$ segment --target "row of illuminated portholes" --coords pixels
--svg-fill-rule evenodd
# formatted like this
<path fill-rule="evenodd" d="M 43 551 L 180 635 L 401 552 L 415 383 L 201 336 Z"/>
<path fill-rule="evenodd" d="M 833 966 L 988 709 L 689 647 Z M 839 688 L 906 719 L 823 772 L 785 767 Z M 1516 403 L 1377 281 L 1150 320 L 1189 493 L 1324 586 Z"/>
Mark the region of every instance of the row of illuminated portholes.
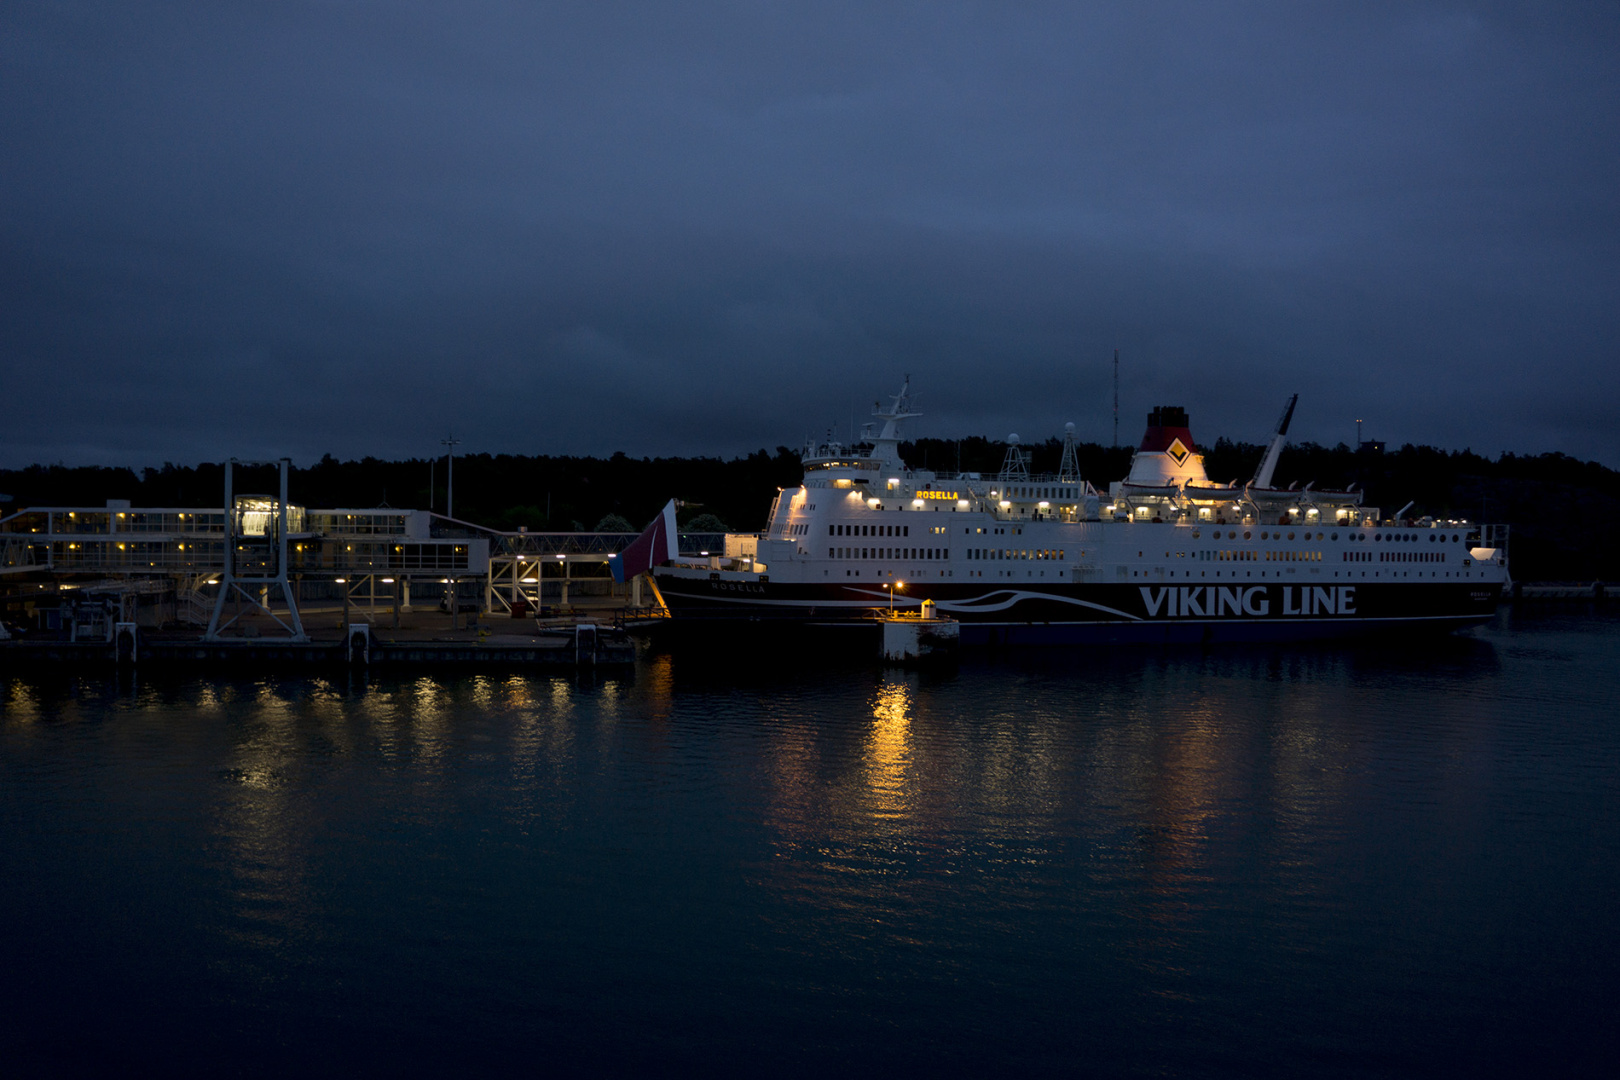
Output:
<path fill-rule="evenodd" d="M 1375 532 L 1370 538 L 1375 542 L 1387 539 L 1390 542 L 1415 542 L 1420 538 L 1418 533 L 1401 533 L 1385 535 Z M 1287 532 L 1286 537 L 1280 532 L 1261 531 L 1260 540 L 1296 540 L 1296 532 Z M 1348 533 L 1347 538 L 1353 541 L 1366 541 L 1369 537 L 1364 533 Z M 1430 533 L 1430 542 L 1445 542 L 1445 536 Z M 1238 539 L 1238 533 L 1235 529 L 1225 533 L 1226 539 Z M 1339 532 L 1333 532 L 1327 538 L 1337 542 L 1340 538 Z M 1193 539 L 1199 539 L 1202 531 L 1194 528 L 1191 535 Z M 1246 540 L 1252 539 L 1252 531 L 1245 530 L 1241 537 Z M 1455 543 L 1460 541 L 1460 534 L 1452 533 L 1449 540 Z M 1307 541 L 1313 539 L 1311 532 L 1306 532 L 1299 538 Z M 1318 532 L 1313 535 L 1315 540 L 1320 541 L 1324 539 L 1323 532 Z M 1222 538 L 1221 530 L 1217 530 L 1211 534 L 1214 539 Z"/>

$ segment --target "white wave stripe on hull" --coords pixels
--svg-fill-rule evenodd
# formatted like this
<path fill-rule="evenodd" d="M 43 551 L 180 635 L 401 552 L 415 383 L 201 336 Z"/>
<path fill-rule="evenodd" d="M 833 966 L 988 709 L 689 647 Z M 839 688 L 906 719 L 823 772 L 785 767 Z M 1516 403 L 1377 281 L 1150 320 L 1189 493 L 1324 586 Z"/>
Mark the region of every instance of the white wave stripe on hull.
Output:
<path fill-rule="evenodd" d="M 1113 615 L 1122 619 L 1141 621 L 1140 616 L 1093 602 L 1066 596 L 1017 590 L 998 590 L 986 595 L 965 600 L 947 601 L 936 601 L 936 605 L 941 611 L 964 613 L 991 612 L 1008 610 L 1021 601 L 1028 600 L 1047 602 L 1057 602 L 1091 609 Z M 1006 599 L 992 602 L 992 598 L 1005 595 Z"/>

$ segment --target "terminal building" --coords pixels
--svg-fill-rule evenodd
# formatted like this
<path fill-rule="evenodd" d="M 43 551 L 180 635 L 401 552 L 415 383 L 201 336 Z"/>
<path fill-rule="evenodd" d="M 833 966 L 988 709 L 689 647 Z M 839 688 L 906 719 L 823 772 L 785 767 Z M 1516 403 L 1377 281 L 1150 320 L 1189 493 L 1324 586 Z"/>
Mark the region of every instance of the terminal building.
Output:
<path fill-rule="evenodd" d="M 643 607 L 643 578 L 615 589 L 607 572 L 612 558 L 635 538 L 633 534 L 500 532 L 424 510 L 381 508 L 310 509 L 287 500 L 288 461 L 282 460 L 278 495 L 232 493 L 233 465 L 226 466 L 225 498 L 219 507 L 134 507 L 126 500 L 109 500 L 102 506 L 6 506 L 0 524 L 0 624 L 77 640 L 102 640 L 117 622 L 153 627 L 195 626 L 205 641 L 253 634 L 307 640 L 301 609 L 342 605 L 344 620 L 380 621 L 425 602 L 463 615 L 514 616 L 568 611 L 583 593 L 606 594 L 620 607 Z M 694 545 L 723 544 L 723 537 L 682 537 Z"/>

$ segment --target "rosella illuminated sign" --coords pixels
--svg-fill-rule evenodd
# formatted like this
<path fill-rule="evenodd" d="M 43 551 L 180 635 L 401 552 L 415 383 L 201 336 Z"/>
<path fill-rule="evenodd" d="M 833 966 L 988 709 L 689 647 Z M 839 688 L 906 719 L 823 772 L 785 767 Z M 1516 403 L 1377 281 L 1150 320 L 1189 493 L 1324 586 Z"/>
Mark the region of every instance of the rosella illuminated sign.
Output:
<path fill-rule="evenodd" d="M 956 500 L 958 497 L 958 493 L 953 491 L 920 491 L 916 493 L 917 497 L 922 499 L 943 500 Z"/>

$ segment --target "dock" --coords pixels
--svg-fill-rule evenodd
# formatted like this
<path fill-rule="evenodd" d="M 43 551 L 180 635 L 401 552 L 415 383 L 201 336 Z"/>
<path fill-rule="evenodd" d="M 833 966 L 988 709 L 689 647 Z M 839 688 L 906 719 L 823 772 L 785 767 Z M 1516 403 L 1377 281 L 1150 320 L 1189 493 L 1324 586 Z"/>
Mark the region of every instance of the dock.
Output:
<path fill-rule="evenodd" d="M 263 616 L 244 618 L 233 635 L 206 641 L 192 626 L 151 627 L 119 622 L 73 641 L 53 636 L 22 636 L 0 641 L 0 667 L 38 663 L 238 665 L 261 666 L 326 665 L 388 668 L 408 664 L 494 665 L 557 670 L 634 665 L 636 643 L 616 625 L 614 610 L 583 610 L 564 616 L 541 619 L 486 618 L 426 609 L 398 616 L 398 624 L 345 620 L 342 608 L 307 608 L 301 612 L 307 640 L 297 642 L 277 636 L 275 623 Z"/>
<path fill-rule="evenodd" d="M 1584 583 L 1562 582 L 1514 582 L 1508 595 L 1514 601 L 1604 601 L 1613 588 L 1600 581 Z"/>

